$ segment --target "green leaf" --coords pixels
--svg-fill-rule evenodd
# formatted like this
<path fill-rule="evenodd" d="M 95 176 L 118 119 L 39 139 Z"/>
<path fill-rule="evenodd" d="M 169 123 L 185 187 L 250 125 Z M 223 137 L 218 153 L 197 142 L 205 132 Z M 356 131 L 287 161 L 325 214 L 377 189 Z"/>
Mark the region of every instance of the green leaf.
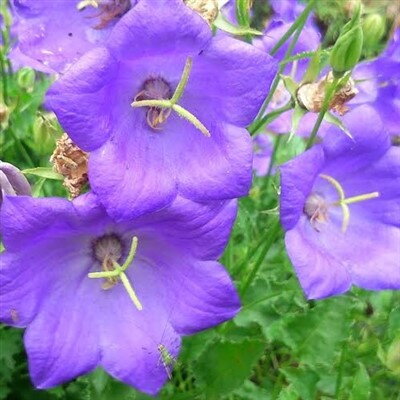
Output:
<path fill-rule="evenodd" d="M 338 356 L 341 342 L 347 338 L 351 322 L 348 317 L 348 299 L 342 297 L 329 299 L 320 302 L 305 315 L 298 315 L 291 318 L 281 330 L 281 339 L 291 347 L 296 355 L 301 358 L 302 362 L 315 366 L 319 365 L 333 365 Z"/>
<path fill-rule="evenodd" d="M 353 385 L 351 390 L 349 400 L 368 400 L 370 397 L 370 393 L 371 387 L 370 378 L 366 369 L 364 365 L 360 363 L 359 368 L 357 372 L 354 377 Z"/>
<path fill-rule="evenodd" d="M 244 400 L 272 400 L 272 391 L 267 390 L 255 384 L 251 381 L 247 379 L 241 387 L 234 392 L 234 394 Z"/>
<path fill-rule="evenodd" d="M 239 342 L 235 342 L 218 340 L 210 344 L 201 355 L 194 366 L 194 372 L 197 379 L 205 384 L 205 390 L 208 397 L 211 398 L 224 394 L 225 395 L 234 390 L 243 384 L 244 380 L 250 376 L 252 369 L 257 360 L 263 354 L 265 345 L 262 341 L 249 339 Z"/>
<path fill-rule="evenodd" d="M 60 174 L 56 172 L 50 167 L 38 167 L 36 168 L 26 169 L 21 172 L 25 174 L 38 176 L 46 179 L 61 180 L 63 180 L 63 176 Z"/>
<path fill-rule="evenodd" d="M 298 393 L 302 400 L 314 400 L 316 395 L 316 386 L 319 380 L 319 378 L 317 374 L 311 370 L 300 367 L 296 368 L 292 367 L 288 367 L 282 370 L 282 372 L 290 383 L 291 383 L 293 388 Z"/>
<path fill-rule="evenodd" d="M 242 27 L 231 24 L 220 12 L 217 18 L 214 22 L 214 25 L 219 29 L 225 32 L 238 36 L 253 35 L 261 36 L 264 34 L 263 33 L 259 31 L 249 27 Z"/>

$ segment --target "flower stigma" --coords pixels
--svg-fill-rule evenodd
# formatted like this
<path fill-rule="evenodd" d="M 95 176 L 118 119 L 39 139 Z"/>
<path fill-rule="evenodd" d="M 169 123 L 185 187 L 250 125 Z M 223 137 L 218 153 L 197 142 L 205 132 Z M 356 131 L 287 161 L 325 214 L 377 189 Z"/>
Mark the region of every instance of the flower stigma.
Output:
<path fill-rule="evenodd" d="M 131 4 L 130 0 L 81 0 L 77 5 L 77 9 L 80 11 L 88 7 L 92 7 L 97 9 L 99 12 L 91 17 L 95 18 L 99 18 L 100 22 L 93 29 L 103 29 L 107 27 L 116 19 L 121 17 L 131 8 Z"/>
<path fill-rule="evenodd" d="M 107 234 L 97 239 L 93 245 L 93 253 L 96 260 L 100 261 L 102 265 L 102 272 L 93 272 L 88 274 L 88 278 L 106 279 L 102 286 L 104 290 L 112 289 L 120 280 L 123 284 L 131 300 L 139 311 L 143 309 L 142 305 L 139 300 L 125 272 L 132 263 L 136 253 L 138 243 L 138 239 L 136 236 L 132 238 L 131 246 L 127 257 L 122 266 L 117 262 L 120 260 L 122 253 L 122 243 L 119 237 L 114 234 Z"/>
<path fill-rule="evenodd" d="M 144 107 L 149 107 L 146 116 L 148 125 L 155 130 L 161 124 L 165 122 L 169 116 L 172 110 L 192 124 L 206 136 L 210 136 L 209 130 L 202 124 L 198 118 L 189 111 L 178 104 L 178 102 L 182 97 L 188 81 L 192 67 L 192 57 L 187 57 L 181 78 L 171 98 L 169 98 L 170 94 L 165 98 L 169 85 L 161 78 L 152 78 L 146 81 L 141 91 L 135 96 L 134 100 L 130 105 L 135 108 Z"/>
<path fill-rule="evenodd" d="M 324 197 L 315 192 L 311 193 L 307 199 L 304 208 L 304 212 L 308 217 L 312 226 L 318 231 L 318 229 L 315 225 L 315 223 L 324 223 L 329 220 L 328 211 L 329 207 L 336 206 L 341 206 L 343 216 L 342 225 L 342 232 L 345 233 L 350 223 L 350 211 L 349 204 L 355 203 L 376 198 L 380 196 L 380 192 L 372 192 L 346 198 L 344 190 L 341 184 L 336 179 L 329 175 L 321 174 L 318 176 L 329 182 L 335 189 L 338 195 L 339 199 L 332 203 L 328 203 Z"/>

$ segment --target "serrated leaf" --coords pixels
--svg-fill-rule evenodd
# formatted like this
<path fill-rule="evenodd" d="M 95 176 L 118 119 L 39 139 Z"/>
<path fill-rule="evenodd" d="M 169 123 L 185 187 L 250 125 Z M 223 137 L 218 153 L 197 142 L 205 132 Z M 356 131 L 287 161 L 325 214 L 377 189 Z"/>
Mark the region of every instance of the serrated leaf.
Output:
<path fill-rule="evenodd" d="M 263 353 L 265 345 L 262 341 L 256 340 L 246 340 L 239 342 L 235 342 L 218 340 L 209 345 L 199 358 L 194 367 L 194 372 L 197 379 L 204 383 L 207 396 L 211 397 L 224 394 L 225 395 L 239 387 L 250 376 L 253 366 Z"/>
<path fill-rule="evenodd" d="M 23 174 L 28 175 L 33 175 L 41 177 L 47 179 L 59 180 L 63 180 L 63 176 L 60 174 L 56 172 L 50 167 L 38 167 L 36 168 L 26 169 L 22 171 Z"/>
<path fill-rule="evenodd" d="M 227 20 L 222 14 L 223 13 L 219 13 L 219 14 L 215 21 L 214 20 L 214 25 L 219 29 L 225 32 L 238 36 L 253 35 L 257 36 L 261 36 L 264 34 L 263 33 L 259 31 L 249 27 L 243 27 L 234 25 Z"/>
<path fill-rule="evenodd" d="M 302 400 L 313 400 L 315 399 L 317 387 L 316 386 L 319 380 L 318 375 L 313 371 L 305 368 L 297 367 L 299 368 L 290 367 L 286 367 L 281 371 L 292 385 L 293 389 L 295 389 L 298 394 Z"/>
<path fill-rule="evenodd" d="M 281 339 L 289 345 L 302 362 L 315 366 L 319 364 L 324 365 L 332 365 L 336 360 L 341 347 L 341 342 L 347 338 L 351 322 L 348 317 L 348 299 L 344 298 L 335 298 L 325 300 L 319 303 L 305 315 L 300 315 L 292 317 L 285 325 L 281 331 Z"/>
<path fill-rule="evenodd" d="M 364 365 L 360 363 L 359 368 L 356 374 L 355 373 L 353 384 L 350 395 L 349 400 L 369 400 L 370 396 L 371 385 L 369 376 L 367 371 Z"/>

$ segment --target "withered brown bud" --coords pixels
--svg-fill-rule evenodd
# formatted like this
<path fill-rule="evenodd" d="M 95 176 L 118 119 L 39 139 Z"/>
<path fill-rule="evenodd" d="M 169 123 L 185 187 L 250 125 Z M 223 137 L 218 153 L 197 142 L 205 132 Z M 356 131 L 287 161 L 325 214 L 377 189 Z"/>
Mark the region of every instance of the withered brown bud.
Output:
<path fill-rule="evenodd" d="M 333 75 L 331 71 L 328 75 L 321 78 L 319 82 L 305 84 L 300 87 L 297 92 L 297 96 L 298 100 L 303 107 L 309 111 L 317 113 L 321 111 L 325 96 L 327 84 L 333 82 Z M 358 92 L 355 86 L 353 79 L 350 77 L 347 83 L 337 91 L 330 102 L 329 109 L 334 111 L 343 116 L 348 111 L 348 107 L 345 104 L 353 98 L 355 97 Z"/>
<path fill-rule="evenodd" d="M 54 170 L 64 176 L 64 185 L 70 194 L 71 199 L 77 197 L 81 192 L 83 188 L 88 181 L 88 154 L 74 144 L 67 134 L 64 134 L 56 143 L 56 147 L 50 159 L 54 166 Z"/>
<path fill-rule="evenodd" d="M 214 22 L 218 15 L 218 5 L 217 0 L 184 0 L 185 4 L 200 15 L 201 17 L 207 21 L 210 26 Z"/>

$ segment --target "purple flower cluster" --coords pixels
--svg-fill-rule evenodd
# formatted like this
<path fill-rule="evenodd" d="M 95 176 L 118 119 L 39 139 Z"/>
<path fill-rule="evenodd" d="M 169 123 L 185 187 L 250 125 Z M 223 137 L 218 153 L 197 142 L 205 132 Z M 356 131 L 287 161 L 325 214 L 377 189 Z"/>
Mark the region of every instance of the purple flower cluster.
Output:
<path fill-rule="evenodd" d="M 12 53 L 28 66 L 58 75 L 46 96 L 46 107 L 56 114 L 63 128 L 78 147 L 88 153 L 90 191 L 71 201 L 59 198 L 32 198 L 25 178 L 10 165 L 0 162 L 1 227 L 6 251 L 1 254 L 0 283 L 0 321 L 26 329 L 24 340 L 28 355 L 30 375 L 37 388 L 50 388 L 101 366 L 114 377 L 149 394 L 156 394 L 171 375 L 174 360 L 179 352 L 182 337 L 214 326 L 235 316 L 241 304 L 232 280 L 218 260 L 226 244 L 236 215 L 236 198 L 246 195 L 251 185 L 252 169 L 261 176 L 271 172 L 271 137 L 260 135 L 253 142 L 246 128 L 258 113 L 289 44 L 283 45 L 274 58 L 267 54 L 305 7 L 288 1 L 271 1 L 276 14 L 261 40 L 252 45 L 225 35 L 213 35 L 209 25 L 181 0 L 156 0 L 138 0 L 15 0 L 17 44 Z M 323 125 L 322 141 L 281 167 L 280 212 L 287 251 L 308 299 L 319 299 L 347 291 L 353 284 L 370 290 L 400 289 L 399 245 L 400 241 L 400 149 L 391 145 L 389 134 L 399 134 L 398 33 L 381 58 L 359 66 L 355 72 L 366 94 L 375 96 L 359 98 L 359 105 L 342 118 L 349 133 L 348 137 L 336 125 Z M 293 53 L 315 50 L 320 44 L 320 33 L 311 21 L 306 24 Z M 267 127 L 273 133 L 288 133 L 292 125 L 292 110 L 284 113 Z M 292 100 L 284 85 L 278 88 L 267 112 L 271 112 Z M 309 61 L 299 60 L 287 66 L 284 72 L 300 82 Z M 299 126 L 300 135 L 308 136 L 318 114 L 306 113 Z"/>
<path fill-rule="evenodd" d="M 113 376 L 149 394 L 155 394 L 171 375 L 172 361 L 179 352 L 181 337 L 213 326 L 233 317 L 241 306 L 232 281 L 217 260 L 225 247 L 236 213 L 235 198 L 247 194 L 251 183 L 252 167 L 252 141 L 245 127 L 253 120 L 264 99 L 277 68 L 277 62 L 264 52 L 244 42 L 225 36 L 213 36 L 208 24 L 180 0 L 158 0 L 156 13 L 153 0 L 127 1 L 123 0 L 39 1 L 15 0 L 18 42 L 16 49 L 32 67 L 60 74 L 47 95 L 46 106 L 56 113 L 64 129 L 79 147 L 89 153 L 89 179 L 92 191 L 71 201 L 55 198 L 5 197 L 1 212 L 6 252 L 1 255 L 0 284 L 1 320 L 13 326 L 26 327 L 25 344 L 28 354 L 30 374 L 36 387 L 49 388 L 101 366 Z"/>

